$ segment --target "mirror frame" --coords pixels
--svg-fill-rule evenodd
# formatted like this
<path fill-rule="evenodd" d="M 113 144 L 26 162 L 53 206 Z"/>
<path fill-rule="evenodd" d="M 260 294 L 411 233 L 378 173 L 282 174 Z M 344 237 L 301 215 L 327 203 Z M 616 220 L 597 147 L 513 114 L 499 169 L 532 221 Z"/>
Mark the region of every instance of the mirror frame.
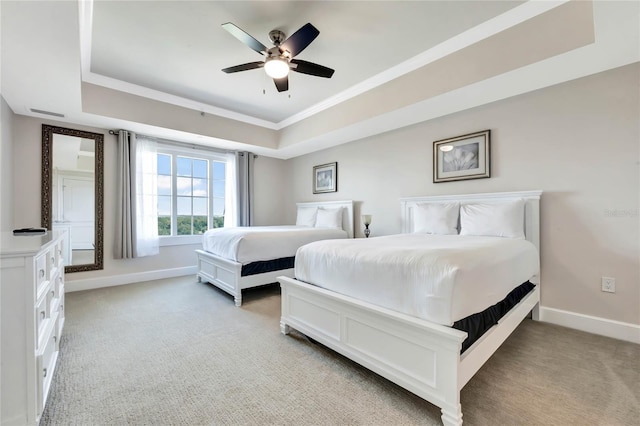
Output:
<path fill-rule="evenodd" d="M 103 214 L 104 156 L 103 152 L 104 138 L 103 134 L 43 124 L 42 129 L 42 162 L 41 211 L 42 215 L 41 226 L 49 230 L 52 230 L 52 201 L 53 135 L 58 134 L 94 140 L 95 144 L 95 207 L 95 254 L 94 263 L 65 266 L 65 273 L 98 270 L 103 269 L 103 227 L 104 221 Z"/>

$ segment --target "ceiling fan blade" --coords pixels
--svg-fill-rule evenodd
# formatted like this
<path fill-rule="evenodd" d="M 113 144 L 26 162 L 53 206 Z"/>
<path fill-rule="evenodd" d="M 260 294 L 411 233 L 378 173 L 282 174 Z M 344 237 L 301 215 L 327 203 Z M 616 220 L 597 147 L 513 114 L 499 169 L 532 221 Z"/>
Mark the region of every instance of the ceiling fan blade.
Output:
<path fill-rule="evenodd" d="M 280 92 L 287 91 L 288 89 L 288 75 L 284 77 L 279 79 L 273 79 L 274 82 L 279 93 Z"/>
<path fill-rule="evenodd" d="M 256 61 L 258 62 L 254 62 L 243 64 L 222 69 L 223 72 L 228 73 L 233 73 L 243 71 L 260 68 L 264 67 L 264 62 L 262 61 Z"/>
<path fill-rule="evenodd" d="M 319 31 L 311 23 L 307 23 L 293 34 L 279 46 L 281 49 L 289 51 L 292 57 L 294 57 L 300 53 L 319 35 Z"/>
<path fill-rule="evenodd" d="M 239 40 L 246 45 L 257 52 L 266 56 L 268 48 L 244 31 L 229 21 L 228 23 L 222 24 L 222 27 Z"/>
<path fill-rule="evenodd" d="M 303 60 L 292 59 L 289 63 L 297 65 L 295 67 L 291 67 L 291 70 L 301 73 L 320 77 L 331 78 L 334 73 L 334 70 L 330 68 Z"/>

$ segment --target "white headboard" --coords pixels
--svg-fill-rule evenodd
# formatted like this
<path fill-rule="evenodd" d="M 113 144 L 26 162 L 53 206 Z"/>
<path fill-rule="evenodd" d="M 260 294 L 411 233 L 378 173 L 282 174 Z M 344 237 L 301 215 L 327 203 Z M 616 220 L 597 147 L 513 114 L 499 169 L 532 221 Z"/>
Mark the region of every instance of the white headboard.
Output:
<path fill-rule="evenodd" d="M 343 207 L 342 227 L 348 234 L 348 238 L 354 238 L 354 217 L 353 200 L 346 200 L 344 201 L 335 201 L 313 202 L 302 202 L 296 203 L 296 207 L 321 207 L 329 209 Z"/>
<path fill-rule="evenodd" d="M 540 190 L 531 191 L 492 193 L 436 196 L 413 197 L 400 199 L 401 203 L 402 233 L 411 233 L 413 230 L 413 209 L 420 204 L 430 203 L 459 202 L 460 204 L 501 202 L 522 199 L 525 201 L 524 234 L 526 239 L 534 244 L 540 254 L 540 217 L 539 204 L 542 191 Z"/>

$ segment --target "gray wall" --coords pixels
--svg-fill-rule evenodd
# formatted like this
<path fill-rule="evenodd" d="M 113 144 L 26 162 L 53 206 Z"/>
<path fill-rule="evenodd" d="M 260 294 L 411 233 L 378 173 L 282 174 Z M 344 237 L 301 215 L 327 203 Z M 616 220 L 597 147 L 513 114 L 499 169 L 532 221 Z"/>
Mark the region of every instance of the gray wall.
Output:
<path fill-rule="evenodd" d="M 257 225 L 295 223 L 295 201 L 352 199 L 357 201 L 356 214 L 373 214 L 372 232 L 374 236 L 400 232 L 398 198 L 408 196 L 542 189 L 542 302 L 544 306 L 640 325 L 640 305 L 639 140 L 638 118 L 640 114 L 639 85 L 640 65 L 635 64 L 462 112 L 286 161 L 260 156 L 255 163 L 255 221 Z M 13 228 L 40 224 L 40 166 L 41 120 L 12 114 L 3 106 L 2 174 L 8 164 L 5 124 L 13 122 L 13 163 L 21 165 L 13 170 Z M 132 260 L 113 260 L 116 139 L 103 129 L 46 122 L 105 134 L 105 267 L 103 271 L 69 274 L 67 280 L 135 273 L 194 265 L 193 246 L 163 247 L 159 256 Z M 485 129 L 492 129 L 492 175 L 490 179 L 432 184 L 432 141 Z M 312 195 L 312 166 L 333 161 L 339 162 L 338 193 Z M 617 280 L 617 293 L 611 294 L 600 292 L 600 276 L 614 276 Z M 2 184 L 3 215 L 6 208 L 9 190 Z M 359 236 L 362 227 L 358 220 Z"/>
<path fill-rule="evenodd" d="M 295 217 L 292 222 L 286 215 L 286 201 L 288 197 L 289 180 L 288 163 L 284 160 L 262 156 L 258 156 L 254 162 L 254 225 L 280 225 L 295 224 Z"/>
<path fill-rule="evenodd" d="M 542 302 L 544 306 L 640 325 L 640 230 L 638 213 L 640 188 L 639 179 L 639 85 L 640 65 L 635 64 L 523 95 L 380 135 L 289 160 L 291 189 L 287 203 L 289 221 L 295 220 L 294 201 L 353 199 L 358 202 L 356 226 L 362 236 L 360 213 L 372 214 L 372 236 L 401 232 L 399 197 L 543 189 L 544 193 L 541 201 Z M 434 184 L 432 180 L 432 141 L 487 129 L 492 130 L 492 178 Z M 312 166 L 338 161 L 338 193 L 312 195 Z M 601 293 L 601 276 L 616 277 L 616 294 Z"/>
<path fill-rule="evenodd" d="M 9 231 L 13 229 L 13 201 L 14 197 L 13 192 L 13 126 L 14 114 L 2 96 L 0 96 L 0 158 L 0 199 L 2 200 L 0 204 L 0 231 Z"/>
<path fill-rule="evenodd" d="M 13 227 L 39 226 L 41 219 L 41 127 L 43 123 L 100 133 L 105 135 L 104 152 L 104 270 L 76 273 L 66 275 L 66 281 L 81 279 L 104 277 L 193 266 L 196 264 L 194 250 L 201 247 L 201 244 L 160 247 L 160 255 L 136 259 L 115 259 L 113 255 L 116 213 L 115 209 L 116 191 L 116 136 L 109 135 L 109 130 L 52 121 L 45 121 L 15 114 L 14 126 L 15 139 L 13 157 L 14 163 L 21 165 L 13 170 L 13 181 L 15 194 L 13 206 L 14 220 Z M 282 160 L 259 157 L 255 163 L 255 179 L 257 183 L 255 205 L 256 213 L 256 224 L 275 224 L 282 223 L 280 211 L 282 204 L 282 194 L 274 196 L 264 189 L 274 186 L 280 193 L 285 178 Z M 2 195 L 2 204 L 5 205 L 4 189 Z"/>

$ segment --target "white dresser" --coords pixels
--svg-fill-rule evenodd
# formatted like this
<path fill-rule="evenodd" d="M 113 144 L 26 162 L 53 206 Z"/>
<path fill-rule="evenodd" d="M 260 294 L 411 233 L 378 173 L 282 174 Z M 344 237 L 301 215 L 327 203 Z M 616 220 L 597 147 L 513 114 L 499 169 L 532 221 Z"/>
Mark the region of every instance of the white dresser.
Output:
<path fill-rule="evenodd" d="M 64 322 L 64 233 L 60 231 L 48 231 L 46 235 L 30 236 L 15 236 L 10 232 L 2 232 L 0 242 L 0 321 L 1 333 L 0 342 L 1 370 L 0 409 L 2 426 L 15 425 L 38 425 L 49 391 L 58 355 L 60 337 Z"/>

